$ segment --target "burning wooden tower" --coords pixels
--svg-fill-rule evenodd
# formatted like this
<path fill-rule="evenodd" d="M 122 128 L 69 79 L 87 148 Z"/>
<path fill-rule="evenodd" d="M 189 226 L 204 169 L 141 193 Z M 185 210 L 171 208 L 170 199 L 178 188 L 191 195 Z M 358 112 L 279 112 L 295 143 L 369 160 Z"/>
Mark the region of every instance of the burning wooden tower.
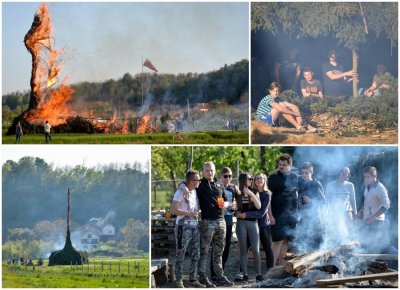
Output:
<path fill-rule="evenodd" d="M 67 200 L 67 232 L 65 245 L 63 249 L 52 252 L 49 258 L 49 266 L 62 265 L 71 265 L 71 263 L 76 266 L 76 264 L 80 265 L 88 262 L 87 252 L 78 251 L 74 248 L 71 241 L 70 230 L 70 200 L 71 202 L 69 189 L 68 187 Z"/>
<path fill-rule="evenodd" d="M 25 132 L 37 133 L 42 129 L 43 123 L 47 120 L 54 126 L 65 122 L 64 117 L 71 116 L 72 111 L 68 103 L 74 91 L 70 87 L 63 85 L 56 89 L 51 89 L 58 81 L 59 74 L 62 70 L 62 66 L 58 64 L 58 59 L 61 54 L 61 50 L 56 50 L 53 46 L 54 39 L 53 34 L 53 27 L 50 13 L 44 3 L 37 10 L 31 27 L 24 37 L 24 42 L 25 46 L 32 57 L 32 68 L 30 82 L 31 88 L 29 106 L 21 115 L 14 119 L 12 126 L 8 130 L 7 135 L 15 134 L 15 126 L 20 120 Z"/>

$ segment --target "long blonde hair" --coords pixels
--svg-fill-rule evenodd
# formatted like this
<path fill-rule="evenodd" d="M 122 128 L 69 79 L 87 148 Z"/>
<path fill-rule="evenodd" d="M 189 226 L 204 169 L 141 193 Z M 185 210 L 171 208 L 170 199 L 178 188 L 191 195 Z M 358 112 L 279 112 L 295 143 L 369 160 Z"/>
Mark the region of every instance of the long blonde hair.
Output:
<path fill-rule="evenodd" d="M 262 176 L 264 180 L 264 184 L 262 190 L 262 191 L 267 192 L 269 192 L 270 191 L 267 184 L 267 178 L 266 174 L 265 174 L 261 172 L 257 173 L 254 177 L 253 181 L 254 187 L 257 191 L 259 191 L 257 185 L 256 187 L 255 181 L 258 176 Z"/>

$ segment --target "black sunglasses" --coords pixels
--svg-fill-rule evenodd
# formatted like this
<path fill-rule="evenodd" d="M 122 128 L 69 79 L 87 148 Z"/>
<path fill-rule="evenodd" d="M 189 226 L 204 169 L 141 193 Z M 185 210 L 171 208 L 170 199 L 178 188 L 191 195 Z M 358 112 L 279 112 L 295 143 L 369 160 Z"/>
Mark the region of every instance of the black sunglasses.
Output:
<path fill-rule="evenodd" d="M 249 177 L 248 180 L 251 181 L 254 179 L 251 177 Z"/>
<path fill-rule="evenodd" d="M 223 175 L 224 178 L 231 178 L 233 176 L 231 175 Z"/>

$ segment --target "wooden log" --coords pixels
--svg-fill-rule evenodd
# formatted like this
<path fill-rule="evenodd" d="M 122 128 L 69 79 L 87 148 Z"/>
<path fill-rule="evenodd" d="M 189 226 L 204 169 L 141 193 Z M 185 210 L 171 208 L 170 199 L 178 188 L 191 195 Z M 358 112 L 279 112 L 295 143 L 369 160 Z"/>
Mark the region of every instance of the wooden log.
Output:
<path fill-rule="evenodd" d="M 275 266 L 277 267 L 270 268 L 266 274 L 265 277 L 267 279 L 283 279 L 289 277 L 289 275 L 285 270 L 284 266 Z"/>
<path fill-rule="evenodd" d="M 332 285 L 342 285 L 348 282 L 362 281 L 367 280 L 378 280 L 382 279 L 382 280 L 386 279 L 390 279 L 394 278 L 398 279 L 398 272 L 396 271 L 397 272 L 382 273 L 378 274 L 366 275 L 347 277 L 334 279 L 327 279 L 317 280 L 317 287 L 320 287 Z"/>
<path fill-rule="evenodd" d="M 398 260 L 398 256 L 397 255 L 381 254 L 352 254 L 355 256 L 360 257 L 367 260 L 372 260 L 389 261 L 394 261 Z"/>
<path fill-rule="evenodd" d="M 295 258 L 288 261 L 285 266 L 285 271 L 290 274 L 296 276 L 300 274 L 305 272 L 306 270 L 316 266 L 321 266 L 331 257 L 332 253 L 326 250 L 317 250 L 312 252 L 300 255 Z"/>

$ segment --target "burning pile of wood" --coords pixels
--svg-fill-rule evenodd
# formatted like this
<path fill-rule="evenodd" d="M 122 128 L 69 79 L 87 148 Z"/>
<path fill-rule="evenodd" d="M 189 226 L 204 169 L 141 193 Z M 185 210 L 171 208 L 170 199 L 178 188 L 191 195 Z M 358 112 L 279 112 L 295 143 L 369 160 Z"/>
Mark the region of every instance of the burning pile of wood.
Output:
<path fill-rule="evenodd" d="M 266 279 L 257 286 L 261 288 L 284 287 L 288 286 L 297 288 L 314 287 L 328 287 L 334 285 L 343 285 L 347 287 L 385 287 L 398 285 L 398 272 L 389 268 L 386 260 L 397 259 L 395 256 L 383 255 L 370 255 L 354 254 L 360 245 L 356 242 L 342 246 L 335 250 L 326 250 L 322 249 L 307 253 L 293 256 L 284 266 L 272 268 L 266 275 Z M 370 259 L 377 259 L 375 261 Z"/>

